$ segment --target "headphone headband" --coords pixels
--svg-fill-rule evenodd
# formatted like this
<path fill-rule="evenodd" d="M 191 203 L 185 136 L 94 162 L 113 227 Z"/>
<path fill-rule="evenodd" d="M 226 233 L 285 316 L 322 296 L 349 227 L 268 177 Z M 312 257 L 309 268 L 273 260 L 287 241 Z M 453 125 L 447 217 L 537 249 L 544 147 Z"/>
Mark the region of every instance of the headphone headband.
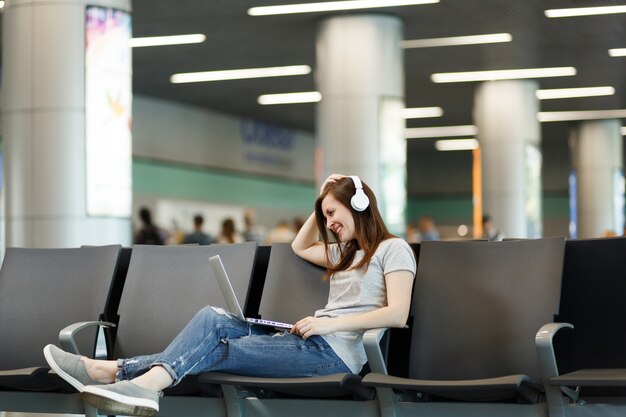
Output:
<path fill-rule="evenodd" d="M 359 177 L 355 175 L 351 175 L 350 178 L 352 179 L 356 189 L 361 189 L 363 188 L 362 183 Z"/>

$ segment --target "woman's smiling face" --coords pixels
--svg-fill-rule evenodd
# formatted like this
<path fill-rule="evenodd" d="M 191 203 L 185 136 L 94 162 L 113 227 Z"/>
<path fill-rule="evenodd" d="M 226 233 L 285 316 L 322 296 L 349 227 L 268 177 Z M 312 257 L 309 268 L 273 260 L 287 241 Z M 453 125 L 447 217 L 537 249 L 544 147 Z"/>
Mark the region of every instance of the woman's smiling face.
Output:
<path fill-rule="evenodd" d="M 329 192 L 322 201 L 321 207 L 326 220 L 326 227 L 335 233 L 339 238 L 341 242 L 345 243 L 356 238 L 355 225 L 351 209 L 342 204 Z"/>

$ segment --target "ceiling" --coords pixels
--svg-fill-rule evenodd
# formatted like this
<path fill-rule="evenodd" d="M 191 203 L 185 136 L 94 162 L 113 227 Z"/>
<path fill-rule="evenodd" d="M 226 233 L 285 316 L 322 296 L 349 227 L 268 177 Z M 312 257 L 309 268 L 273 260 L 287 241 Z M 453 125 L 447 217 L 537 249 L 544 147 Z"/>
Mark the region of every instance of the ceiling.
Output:
<path fill-rule="evenodd" d="M 430 74 L 440 72 L 566 66 L 575 66 L 578 71 L 577 76 L 540 79 L 541 88 L 585 87 L 611 85 L 617 90 L 614 96 L 542 101 L 541 110 L 625 109 L 626 58 L 611 58 L 606 51 L 610 48 L 626 47 L 626 14 L 549 19 L 544 16 L 544 9 L 620 4 L 616 1 L 598 0 L 441 0 L 439 4 L 372 9 L 368 11 L 397 15 L 404 21 L 404 39 L 416 39 L 505 32 L 512 33 L 513 41 L 509 43 L 416 49 L 405 49 L 405 102 L 407 107 L 440 106 L 445 110 L 442 118 L 407 120 L 407 127 L 471 124 L 474 83 L 435 84 L 430 81 Z M 285 65 L 307 64 L 315 68 L 315 39 L 317 25 L 328 13 L 252 17 L 247 15 L 247 9 L 253 6 L 299 3 L 303 0 L 265 0 L 257 1 L 227 0 L 177 0 L 174 4 L 161 0 L 133 0 L 133 37 L 195 33 L 204 33 L 208 39 L 201 44 L 133 49 L 133 88 L 135 93 L 176 101 L 310 131 L 314 130 L 315 104 L 264 106 L 256 104 L 260 94 L 315 90 L 314 75 L 188 84 L 171 84 L 168 79 L 173 73 Z"/>
<path fill-rule="evenodd" d="M 472 106 L 475 83 L 434 84 L 430 79 L 431 73 L 522 68 L 575 66 L 578 74 L 572 77 L 546 78 L 538 81 L 543 89 L 613 85 L 617 93 L 612 96 L 541 101 L 541 111 L 626 109 L 626 58 L 613 58 L 608 55 L 608 48 L 626 48 L 626 14 L 549 19 L 544 16 L 544 9 L 614 5 L 620 3 L 609 0 L 441 0 L 439 4 L 371 9 L 367 12 L 398 15 L 404 23 L 404 40 L 506 32 L 512 34 L 513 41 L 509 43 L 404 50 L 406 107 L 439 106 L 444 109 L 444 117 L 407 120 L 407 127 L 438 126 L 472 124 Z M 315 91 L 314 75 L 188 84 L 170 84 L 169 79 L 173 73 L 272 66 L 308 64 L 315 69 L 315 42 L 317 25 L 328 13 L 251 17 L 246 12 L 252 6 L 299 3 L 304 0 L 178 0 L 174 3 L 162 0 L 133 0 L 133 36 L 138 37 L 195 33 L 204 33 L 208 39 L 201 44 L 133 49 L 133 88 L 135 93 L 199 106 L 214 110 L 313 132 L 315 120 L 315 104 L 261 106 L 256 103 L 260 94 Z M 542 132 L 544 155 L 567 155 L 568 122 L 543 123 Z M 435 152 L 431 140 L 410 142 L 409 153 Z M 559 189 L 567 189 L 567 173 L 556 175 Z M 544 157 L 544 169 L 550 161 Z"/>

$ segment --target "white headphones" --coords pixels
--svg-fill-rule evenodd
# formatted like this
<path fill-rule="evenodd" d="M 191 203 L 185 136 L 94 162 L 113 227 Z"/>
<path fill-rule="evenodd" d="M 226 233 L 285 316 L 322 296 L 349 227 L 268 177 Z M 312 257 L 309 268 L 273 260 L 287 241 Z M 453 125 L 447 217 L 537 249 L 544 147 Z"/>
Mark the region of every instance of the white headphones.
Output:
<path fill-rule="evenodd" d="M 353 209 L 360 212 L 366 210 L 370 203 L 369 199 L 365 193 L 360 179 L 358 176 L 350 176 L 354 183 L 356 190 L 350 201 Z"/>

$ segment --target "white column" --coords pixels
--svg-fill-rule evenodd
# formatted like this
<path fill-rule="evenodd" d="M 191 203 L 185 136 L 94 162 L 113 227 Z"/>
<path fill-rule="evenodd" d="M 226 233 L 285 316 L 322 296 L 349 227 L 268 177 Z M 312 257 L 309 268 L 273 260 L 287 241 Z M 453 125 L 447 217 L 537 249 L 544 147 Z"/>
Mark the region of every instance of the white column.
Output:
<path fill-rule="evenodd" d="M 111 216 L 91 217 L 87 215 L 86 152 L 86 102 L 85 85 L 86 5 L 104 6 L 129 11 L 130 0 L 8 0 L 4 8 L 3 25 L 3 43 L 2 118 L 4 149 L 4 182 L 3 186 L 5 239 L 5 246 L 44 247 L 65 247 L 117 243 L 128 245 L 131 240 L 130 216 Z M 130 158 L 113 162 L 110 169 L 112 174 L 121 169 L 130 171 Z M 131 189 L 124 198 L 131 200 Z M 110 137 L 112 143 L 118 138 Z"/>
<path fill-rule="evenodd" d="M 528 80 L 486 82 L 479 85 L 475 94 L 474 109 L 474 118 L 478 131 L 478 138 L 482 152 L 482 170 L 483 212 L 492 216 L 495 222 L 506 237 L 532 238 L 541 236 L 541 180 L 540 125 L 537 119 L 539 107 L 538 100 L 535 95 L 538 83 Z"/>
<path fill-rule="evenodd" d="M 402 24 L 399 18 L 387 15 L 359 14 L 360 15 L 330 17 L 321 22 L 317 38 L 317 60 L 316 81 L 323 98 L 317 108 L 318 181 L 322 181 L 330 173 L 357 174 L 376 192 L 379 206 L 389 228 L 395 233 L 404 233 L 404 211 L 406 204 L 406 145 L 404 137 L 404 121 L 402 113 L 404 102 L 403 54 L 400 45 L 402 38 Z"/>
<path fill-rule="evenodd" d="M 588 121 L 582 122 L 571 131 L 570 142 L 573 167 L 576 174 L 576 196 L 577 238 L 600 237 L 611 231 L 618 235 L 623 234 L 624 218 L 624 181 L 623 176 L 622 137 L 620 131 L 620 120 L 608 120 Z"/>

